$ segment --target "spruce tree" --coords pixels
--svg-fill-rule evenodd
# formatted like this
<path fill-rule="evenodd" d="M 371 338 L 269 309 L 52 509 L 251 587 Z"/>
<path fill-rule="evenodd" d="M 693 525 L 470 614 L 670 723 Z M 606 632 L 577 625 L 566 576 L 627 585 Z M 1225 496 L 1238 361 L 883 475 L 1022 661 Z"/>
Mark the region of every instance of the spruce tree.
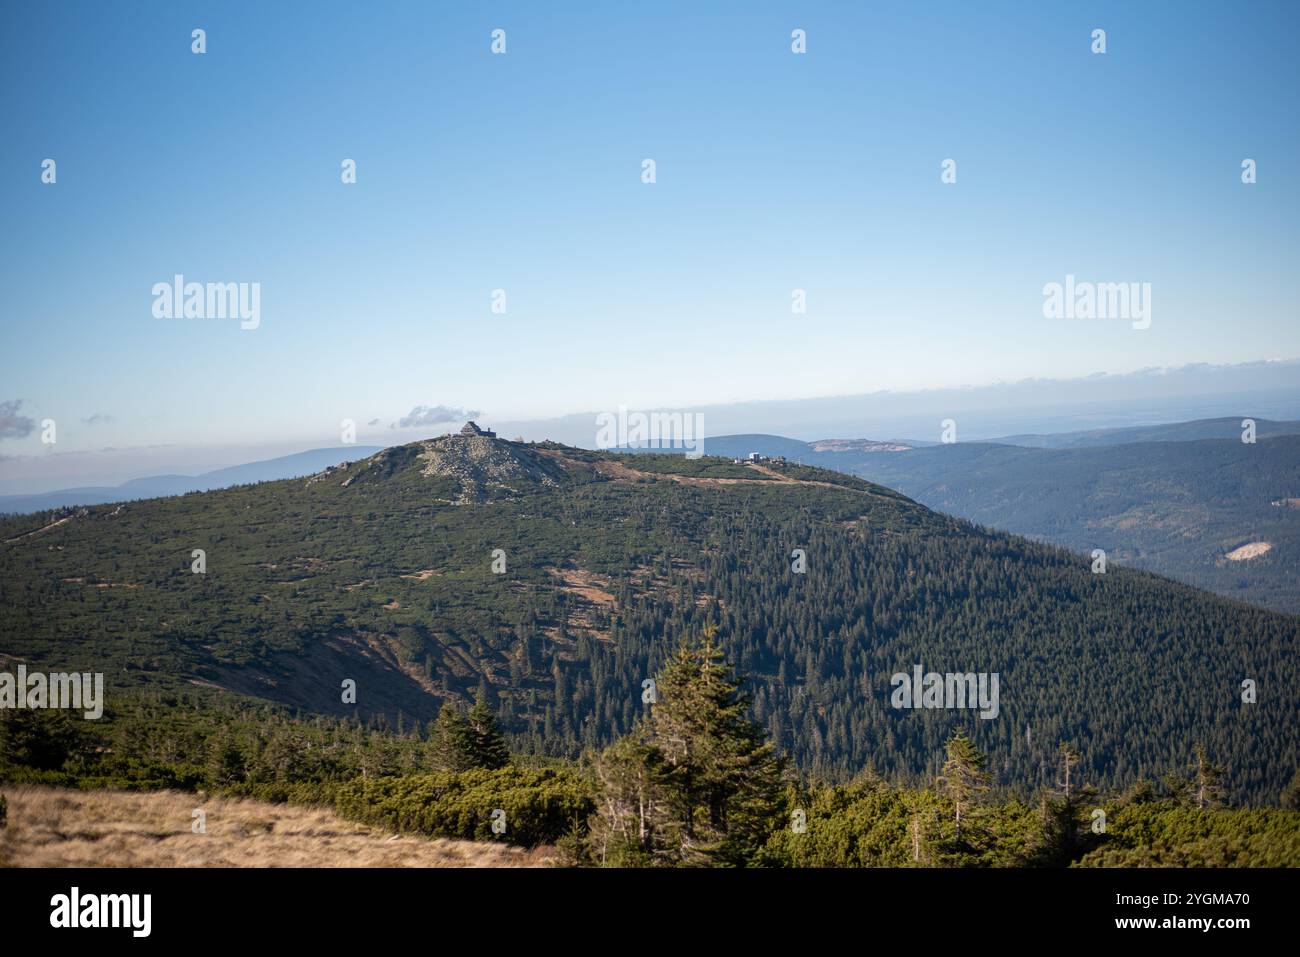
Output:
<path fill-rule="evenodd" d="M 1223 789 L 1220 779 L 1225 770 L 1223 766 L 1210 762 L 1204 745 L 1198 744 L 1195 749 L 1194 775 L 1191 783 L 1193 799 L 1198 809 L 1202 810 L 1215 807 L 1223 803 Z"/>
<path fill-rule="evenodd" d="M 468 723 L 455 704 L 449 701 L 443 704 L 436 722 L 431 729 L 430 754 L 432 765 L 436 770 L 450 772 L 463 771 L 473 766 L 471 734 Z"/>
<path fill-rule="evenodd" d="M 1081 759 L 1079 752 L 1063 742 L 1058 749 L 1060 767 L 1056 793 L 1042 796 L 1042 830 L 1040 842 L 1031 855 L 1035 863 L 1051 866 L 1067 866 L 1088 849 L 1089 839 L 1087 806 L 1096 799 L 1096 789 L 1081 782 L 1077 769 Z"/>
<path fill-rule="evenodd" d="M 1281 795 L 1281 805 L 1284 809 L 1300 811 L 1300 769 L 1298 769 L 1292 778 L 1290 782 L 1284 789 Z"/>
<path fill-rule="evenodd" d="M 475 704 L 468 713 L 467 720 L 471 766 L 492 769 L 504 768 L 509 763 L 510 753 L 504 737 L 500 730 L 497 718 L 484 692 L 480 691 Z"/>
<path fill-rule="evenodd" d="M 908 857 L 914 866 L 927 866 L 933 863 L 930 838 L 931 823 L 937 816 L 934 796 L 928 788 L 902 792 L 907 815 L 907 845 Z"/>
<path fill-rule="evenodd" d="M 671 824 L 667 809 L 666 770 L 660 751 L 646 742 L 650 736 L 648 728 L 642 723 L 599 755 L 595 763 L 598 792 L 597 811 L 590 823 L 589 846 L 597 864 L 616 866 L 632 866 L 652 864 L 665 843 L 665 831 Z"/>
<path fill-rule="evenodd" d="M 961 845 L 963 819 L 968 818 L 972 807 L 979 794 L 988 789 L 988 777 L 985 771 L 986 757 L 963 731 L 958 731 L 950 737 L 946 747 L 947 756 L 939 781 L 942 792 L 954 805 L 955 841 Z"/>
<path fill-rule="evenodd" d="M 246 765 L 243 754 L 234 736 L 228 729 L 223 727 L 210 742 L 205 768 L 205 773 L 209 786 L 216 788 L 226 787 L 242 782 L 246 775 Z"/>
<path fill-rule="evenodd" d="M 65 712 L 56 710 L 0 709 L 0 765 L 24 766 L 44 770 L 58 770 L 81 749 L 81 735 Z"/>

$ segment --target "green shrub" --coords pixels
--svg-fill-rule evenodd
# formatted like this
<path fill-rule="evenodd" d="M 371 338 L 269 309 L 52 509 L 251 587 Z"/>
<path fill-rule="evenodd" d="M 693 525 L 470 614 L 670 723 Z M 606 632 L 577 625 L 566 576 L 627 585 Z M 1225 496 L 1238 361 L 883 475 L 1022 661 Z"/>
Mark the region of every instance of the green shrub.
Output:
<path fill-rule="evenodd" d="M 1300 867 L 1300 812 L 1276 809 L 1199 810 L 1191 807 L 1172 807 L 1164 803 L 1122 806 L 1108 816 L 1106 837 L 1100 847 L 1081 858 L 1077 866 L 1126 867 Z"/>
<path fill-rule="evenodd" d="M 477 769 L 455 773 L 435 773 L 353 780 L 337 789 L 336 808 L 343 817 L 398 832 L 476 840 L 503 840 L 523 847 L 554 842 L 590 815 L 595 808 L 591 787 L 584 779 L 570 770 L 509 767 L 495 770 Z M 505 832 L 499 835 L 492 833 L 493 812 L 498 809 L 505 811 Z"/>
<path fill-rule="evenodd" d="M 898 788 L 867 775 L 847 785 L 816 785 L 809 794 L 790 793 L 788 800 L 790 817 L 802 810 L 804 829 L 800 834 L 788 823 L 770 838 L 758 856 L 762 865 L 787 867 L 1001 867 L 1026 865 L 1042 836 L 1038 812 L 1016 800 L 983 803 L 966 808 L 961 840 L 955 836 L 952 801 L 931 791 Z"/>

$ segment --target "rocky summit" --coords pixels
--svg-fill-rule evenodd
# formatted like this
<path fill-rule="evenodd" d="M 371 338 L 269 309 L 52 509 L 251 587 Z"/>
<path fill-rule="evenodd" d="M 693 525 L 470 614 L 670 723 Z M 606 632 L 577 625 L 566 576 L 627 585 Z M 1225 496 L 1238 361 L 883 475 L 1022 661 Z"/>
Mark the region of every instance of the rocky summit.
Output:
<path fill-rule="evenodd" d="M 561 484 L 563 469 L 533 446 L 497 438 L 490 434 L 461 432 L 384 450 L 362 463 L 362 470 L 349 475 L 345 484 L 386 476 L 392 472 L 415 466 L 422 476 L 451 478 L 457 483 L 454 495 L 444 500 L 459 505 L 476 504 L 540 488 L 555 488 Z"/>

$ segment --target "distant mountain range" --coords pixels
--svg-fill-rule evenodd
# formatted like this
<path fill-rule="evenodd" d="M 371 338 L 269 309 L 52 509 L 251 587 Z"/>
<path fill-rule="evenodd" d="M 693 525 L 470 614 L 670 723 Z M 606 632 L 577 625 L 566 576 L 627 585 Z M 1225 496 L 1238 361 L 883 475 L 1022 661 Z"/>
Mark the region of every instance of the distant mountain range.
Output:
<path fill-rule="evenodd" d="M 741 457 L 755 451 L 770 457 L 778 455 L 834 469 L 856 459 L 857 455 L 867 454 L 875 461 L 881 452 L 894 452 L 938 446 L 940 442 L 911 438 L 875 440 L 834 438 L 805 441 L 772 434 L 754 434 L 711 436 L 704 441 L 704 452 L 709 455 Z M 1005 445 L 1031 448 L 1060 449 L 1106 446 L 1147 442 L 1170 442 L 1221 439 L 1241 440 L 1243 416 L 1229 416 L 1167 424 L 1040 434 L 1022 434 L 984 439 L 977 443 L 961 442 L 954 444 Z M 1256 439 L 1300 434 L 1300 421 L 1280 421 L 1254 418 Z M 679 449 L 625 448 L 620 451 L 683 451 Z"/>
<path fill-rule="evenodd" d="M 1207 439 L 1228 439 L 1240 441 L 1246 416 L 1232 416 L 1169 424 L 1093 430 L 1051 434 L 1028 434 L 989 439 L 987 443 L 1042 448 L 1075 448 L 1149 442 L 1193 441 Z M 1257 438 L 1269 438 L 1284 435 L 1300 434 L 1300 421 L 1275 421 L 1264 419 L 1254 419 Z"/>
<path fill-rule="evenodd" d="M 1194 364 L 1173 368 L 1150 368 L 1124 374 L 1098 374 L 1069 379 L 1032 379 L 988 385 L 896 391 L 880 390 L 863 394 L 693 405 L 675 411 L 701 414 L 710 437 L 766 433 L 808 440 L 826 437 L 908 437 L 933 443 L 940 440 L 941 421 L 951 418 L 959 424 L 959 441 L 991 441 L 1002 436 L 1141 427 L 1154 423 L 1181 423 L 1244 413 L 1256 418 L 1300 419 L 1300 360 L 1291 359 L 1226 365 Z M 581 447 L 593 447 L 597 433 L 595 411 L 542 420 L 491 420 L 501 434 L 560 441 Z"/>
<path fill-rule="evenodd" d="M 111 487 L 98 486 L 74 488 L 36 494 L 0 496 L 0 514 L 24 514 L 72 506 L 103 504 L 212 490 L 237 485 L 299 477 L 312 474 L 345 461 L 368 457 L 381 449 L 376 446 L 346 446 L 334 448 L 320 448 L 280 457 L 209 471 L 195 476 L 163 475 L 139 478 Z"/>

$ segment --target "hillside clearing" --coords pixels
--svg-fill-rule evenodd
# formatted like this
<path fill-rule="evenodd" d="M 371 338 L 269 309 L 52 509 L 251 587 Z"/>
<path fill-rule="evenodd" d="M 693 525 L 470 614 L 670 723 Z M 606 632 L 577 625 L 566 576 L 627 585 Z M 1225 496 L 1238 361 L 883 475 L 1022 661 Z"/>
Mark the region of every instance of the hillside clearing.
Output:
<path fill-rule="evenodd" d="M 1272 549 L 1272 543 L 1260 541 L 1246 544 L 1227 553 L 1224 557 L 1231 561 L 1239 561 L 1250 560 L 1262 556 Z"/>

